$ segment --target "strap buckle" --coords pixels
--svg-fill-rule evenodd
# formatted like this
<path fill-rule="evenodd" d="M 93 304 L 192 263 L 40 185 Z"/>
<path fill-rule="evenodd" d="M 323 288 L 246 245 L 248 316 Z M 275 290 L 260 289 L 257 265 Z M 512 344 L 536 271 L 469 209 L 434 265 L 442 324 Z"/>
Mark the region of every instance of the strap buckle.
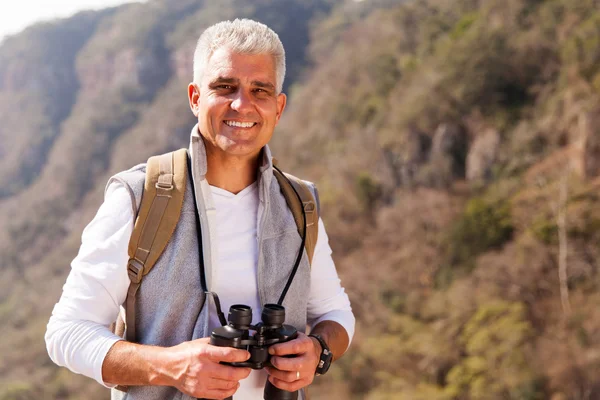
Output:
<path fill-rule="evenodd" d="M 141 280 L 143 275 L 144 267 L 143 263 L 142 263 L 136 259 L 132 258 L 128 260 L 128 266 L 127 268 L 129 277 L 132 283 L 140 283 Z"/>
<path fill-rule="evenodd" d="M 303 203 L 303 207 L 305 212 L 310 213 L 315 211 L 315 203 L 312 201 L 308 201 Z"/>
<path fill-rule="evenodd" d="M 166 184 L 158 182 L 155 185 L 156 189 L 160 189 L 169 191 L 173 190 L 174 187 L 173 184 Z"/>

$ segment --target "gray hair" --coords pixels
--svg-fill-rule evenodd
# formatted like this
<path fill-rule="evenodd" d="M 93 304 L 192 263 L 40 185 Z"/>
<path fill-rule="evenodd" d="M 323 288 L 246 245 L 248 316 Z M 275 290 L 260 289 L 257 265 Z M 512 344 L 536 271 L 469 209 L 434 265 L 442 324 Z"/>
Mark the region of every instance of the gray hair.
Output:
<path fill-rule="evenodd" d="M 281 93 L 285 76 L 285 52 L 282 44 L 278 36 L 272 29 L 261 23 L 248 19 L 236 19 L 232 21 L 226 21 L 220 22 L 206 29 L 199 38 L 194 54 L 193 69 L 193 82 L 200 84 L 204 70 L 214 52 L 220 48 L 227 48 L 236 53 L 245 54 L 269 54 L 273 56 L 276 70 L 276 87 L 277 93 Z"/>

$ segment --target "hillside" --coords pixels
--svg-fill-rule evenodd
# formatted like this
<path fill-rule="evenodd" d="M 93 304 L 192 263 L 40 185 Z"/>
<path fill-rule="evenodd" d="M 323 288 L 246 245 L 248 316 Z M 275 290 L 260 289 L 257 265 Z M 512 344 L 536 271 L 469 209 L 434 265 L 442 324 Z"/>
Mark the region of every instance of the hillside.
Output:
<path fill-rule="evenodd" d="M 597 121 L 599 108 L 600 9 L 594 2 L 546 1 L 455 1 L 408 2 L 385 10 L 376 10 L 343 30 L 335 43 L 323 44 L 314 36 L 309 50 L 317 62 L 305 84 L 294 93 L 294 108 L 281 128 L 278 154 L 285 153 L 295 172 L 313 177 L 319 183 L 324 213 L 344 281 L 348 283 L 359 324 L 354 347 L 335 376 L 353 399 L 600 399 L 600 367 L 598 305 L 599 210 L 598 205 L 600 138 Z M 343 10 L 338 9 L 330 19 L 342 18 Z M 292 135 L 301 125 L 302 135 Z M 321 35 L 333 24 L 322 26 Z"/>
<path fill-rule="evenodd" d="M 338 267 L 357 316 L 357 332 L 351 351 L 311 391 L 315 399 L 420 400 L 590 400 L 600 398 L 600 320 L 599 310 L 600 176 L 600 5 L 591 0 L 485 0 L 255 1 L 153 0 L 37 26 L 7 40 L 0 48 L 0 164 L 5 172 L 0 179 L 0 316 L 5 323 L 0 326 L 0 399 L 99 399 L 107 396 L 95 383 L 52 366 L 44 350 L 43 331 L 79 244 L 81 231 L 101 202 L 104 183 L 111 174 L 145 160 L 149 155 L 186 145 L 193 120 L 185 97 L 195 39 L 206 26 L 225 18 L 248 16 L 266 22 L 280 34 L 288 53 L 288 108 L 273 140 L 273 150 L 285 169 L 318 183 L 325 221 Z"/>

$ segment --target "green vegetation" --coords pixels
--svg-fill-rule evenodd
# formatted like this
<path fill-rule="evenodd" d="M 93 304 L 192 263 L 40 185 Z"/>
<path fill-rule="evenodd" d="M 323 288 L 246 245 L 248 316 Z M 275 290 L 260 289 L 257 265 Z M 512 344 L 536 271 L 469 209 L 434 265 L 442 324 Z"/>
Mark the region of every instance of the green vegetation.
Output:
<path fill-rule="evenodd" d="M 470 13 L 465 15 L 459 20 L 451 31 L 450 36 L 453 40 L 457 40 L 464 36 L 465 34 L 477 19 L 479 15 L 478 13 Z"/>
<path fill-rule="evenodd" d="M 506 396 L 511 399 L 528 400 L 543 399 L 543 393 L 536 392 L 534 383 L 537 379 L 528 365 L 523 347 L 534 333 L 530 323 L 526 318 L 525 308 L 522 304 L 516 303 L 497 302 L 482 304 L 464 327 L 460 340 L 464 347 L 465 357 L 449 371 L 447 378 L 447 386 L 445 390 L 454 398 L 458 397 L 462 398 L 479 399 L 500 398 Z M 535 389 L 531 391 L 532 384 Z"/>
<path fill-rule="evenodd" d="M 7 386 L 0 389 L 0 400 L 28 400 L 32 398 L 32 385 L 28 383 L 13 383 Z"/>
<path fill-rule="evenodd" d="M 555 222 L 546 218 L 542 217 L 538 217 L 531 226 L 531 229 L 537 239 L 543 242 L 548 245 L 556 244 L 557 242 L 558 228 Z"/>
<path fill-rule="evenodd" d="M 511 239 L 513 231 L 509 205 L 505 202 L 503 203 L 491 204 L 480 198 L 474 198 L 469 201 L 463 214 L 457 221 L 449 235 L 449 251 L 450 263 L 453 265 L 459 265 L 472 261 L 474 257 L 484 252 L 498 248 Z"/>
<path fill-rule="evenodd" d="M 356 181 L 356 186 L 357 196 L 363 208 L 367 211 L 376 207 L 377 206 L 376 202 L 378 201 L 382 194 L 381 185 L 374 180 L 368 172 L 363 172 L 357 176 Z"/>

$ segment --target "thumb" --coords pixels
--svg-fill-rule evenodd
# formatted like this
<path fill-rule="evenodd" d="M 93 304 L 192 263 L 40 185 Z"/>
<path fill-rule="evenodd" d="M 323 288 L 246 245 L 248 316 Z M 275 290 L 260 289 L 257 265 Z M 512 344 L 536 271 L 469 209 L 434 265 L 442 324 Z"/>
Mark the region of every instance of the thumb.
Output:
<path fill-rule="evenodd" d="M 209 357 L 212 361 L 219 362 L 240 362 L 247 361 L 250 357 L 250 353 L 245 350 L 228 347 L 221 347 L 210 345 L 208 345 L 207 350 Z"/>

